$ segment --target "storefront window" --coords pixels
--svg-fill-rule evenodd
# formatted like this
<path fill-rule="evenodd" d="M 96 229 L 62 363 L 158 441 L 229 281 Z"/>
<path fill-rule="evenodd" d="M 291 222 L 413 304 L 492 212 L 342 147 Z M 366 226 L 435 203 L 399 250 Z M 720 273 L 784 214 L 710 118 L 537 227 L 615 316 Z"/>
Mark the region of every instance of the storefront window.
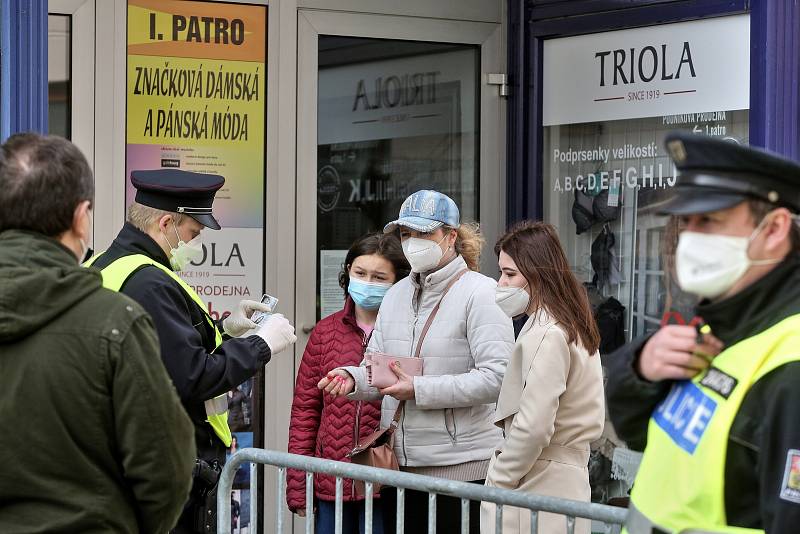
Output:
<path fill-rule="evenodd" d="M 319 41 L 318 157 L 317 228 L 319 319 L 341 309 L 343 297 L 337 280 L 347 250 L 357 238 L 367 233 L 381 230 L 387 222 L 396 218 L 403 200 L 418 189 L 434 189 L 448 194 L 460 206 L 462 221 L 476 221 L 478 214 L 478 98 L 479 48 L 472 46 L 408 41 L 322 36 Z"/>
<path fill-rule="evenodd" d="M 624 325 L 628 338 L 651 332 L 659 326 L 667 310 L 676 312 L 686 320 L 691 320 L 692 298 L 680 292 L 669 275 L 669 247 L 665 239 L 674 238 L 677 232 L 668 230 L 669 218 L 656 214 L 657 205 L 669 197 L 677 174 L 663 147 L 664 136 L 670 131 L 684 128 L 719 131 L 734 142 L 748 143 L 748 110 L 736 110 L 553 126 L 545 128 L 544 153 L 550 157 L 544 166 L 544 186 L 548 194 L 544 214 L 545 220 L 557 226 L 573 269 L 599 296 L 616 298 L 627 310 Z"/>
<path fill-rule="evenodd" d="M 611 321 L 600 321 L 604 353 L 631 338 L 654 331 L 663 322 L 692 322 L 695 299 L 679 291 L 671 274 L 671 254 L 677 239 L 676 222 L 657 214 L 657 205 L 670 197 L 677 175 L 663 144 L 665 135 L 672 130 L 689 130 L 698 135 L 711 135 L 739 143 L 748 143 L 749 107 L 749 24 L 747 15 L 552 40 L 545 44 L 543 174 L 545 220 L 556 225 L 574 271 L 587 284 L 595 305 L 615 299 L 626 309 Z"/>

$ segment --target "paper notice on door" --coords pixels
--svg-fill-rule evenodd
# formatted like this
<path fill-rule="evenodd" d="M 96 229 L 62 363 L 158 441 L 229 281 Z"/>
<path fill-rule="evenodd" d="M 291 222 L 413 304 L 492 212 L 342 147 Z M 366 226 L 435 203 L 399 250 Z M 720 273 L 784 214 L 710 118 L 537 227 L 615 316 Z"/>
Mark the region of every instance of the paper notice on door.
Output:
<path fill-rule="evenodd" d="M 339 275 L 346 257 L 347 250 L 320 250 L 320 317 L 324 318 L 342 309 L 344 304 L 344 293 L 342 289 L 339 285 Z"/>

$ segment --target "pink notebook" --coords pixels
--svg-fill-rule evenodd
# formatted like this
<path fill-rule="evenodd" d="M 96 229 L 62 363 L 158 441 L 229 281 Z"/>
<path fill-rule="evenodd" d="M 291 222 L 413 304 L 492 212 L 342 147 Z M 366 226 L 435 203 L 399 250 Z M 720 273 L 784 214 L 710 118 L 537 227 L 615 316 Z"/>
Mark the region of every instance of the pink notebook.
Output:
<path fill-rule="evenodd" d="M 413 376 L 421 376 L 423 373 L 423 361 L 421 358 L 409 357 L 399 357 L 377 352 L 369 352 L 365 354 L 365 365 L 367 373 L 368 384 L 373 387 L 380 389 L 388 387 L 394 384 L 399 380 L 390 367 L 390 362 L 397 361 L 400 365 L 401 369 L 407 374 Z"/>

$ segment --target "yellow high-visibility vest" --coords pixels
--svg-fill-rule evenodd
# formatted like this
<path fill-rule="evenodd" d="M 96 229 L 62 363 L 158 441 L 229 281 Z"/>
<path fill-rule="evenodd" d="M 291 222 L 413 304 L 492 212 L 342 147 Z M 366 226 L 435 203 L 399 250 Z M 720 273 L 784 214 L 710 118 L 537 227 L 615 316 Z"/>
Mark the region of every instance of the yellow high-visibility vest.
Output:
<path fill-rule="evenodd" d="M 100 270 L 103 278 L 103 287 L 118 292 L 130 276 L 141 267 L 148 265 L 155 266 L 171 277 L 182 289 L 202 310 L 208 323 L 215 333 L 215 350 L 223 341 L 222 334 L 208 313 L 202 300 L 193 289 L 174 272 L 155 260 L 141 254 L 134 254 L 121 257 Z M 232 437 L 228 422 L 227 396 L 225 394 L 205 401 L 206 419 L 222 442 L 228 447 L 232 444 Z M 101 252 L 85 262 L 83 266 L 90 267 L 102 254 Z"/>
<path fill-rule="evenodd" d="M 730 429 L 746 394 L 757 381 L 780 366 L 800 359 L 800 315 L 795 315 L 752 337 L 738 342 L 718 355 L 709 369 L 691 380 L 676 382 L 667 397 L 655 410 L 649 423 L 647 444 L 631 497 L 631 507 L 624 532 L 631 534 L 650 533 L 654 527 L 666 532 L 680 532 L 687 530 L 746 534 L 763 533 L 763 530 L 734 527 L 728 524 L 725 507 L 725 467 Z"/>

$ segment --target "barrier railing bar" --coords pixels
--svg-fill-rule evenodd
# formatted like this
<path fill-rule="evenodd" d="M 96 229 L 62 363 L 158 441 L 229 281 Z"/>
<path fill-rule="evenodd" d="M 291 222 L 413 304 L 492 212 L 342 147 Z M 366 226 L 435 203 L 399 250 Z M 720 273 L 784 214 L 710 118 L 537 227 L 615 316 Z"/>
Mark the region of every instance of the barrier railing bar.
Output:
<path fill-rule="evenodd" d="M 537 534 L 538 532 L 538 511 L 531 510 L 531 534 Z"/>
<path fill-rule="evenodd" d="M 258 501 L 258 490 L 257 492 L 258 484 L 258 464 L 254 462 L 250 462 L 250 524 L 249 531 L 254 533 L 257 529 L 258 509 L 257 503 Z"/>
<path fill-rule="evenodd" d="M 283 503 L 285 500 L 285 493 L 286 467 L 279 467 L 277 481 L 276 513 L 277 521 L 277 534 L 283 534 L 283 522 L 284 518 L 283 509 Z M 230 527 L 230 519 L 227 523 L 228 527 Z"/>
<path fill-rule="evenodd" d="M 369 533 L 373 532 L 372 526 L 373 522 L 373 482 L 365 482 L 365 523 L 364 532 Z"/>
<path fill-rule="evenodd" d="M 470 503 L 468 499 L 461 498 L 461 534 L 469 534 L 469 523 L 470 519 L 469 510 Z"/>
<path fill-rule="evenodd" d="M 405 488 L 398 487 L 396 488 L 397 502 L 396 509 L 397 513 L 396 524 L 396 531 L 400 534 L 404 534 L 404 529 L 405 525 L 404 522 L 405 500 Z"/>
<path fill-rule="evenodd" d="M 574 534 L 575 528 L 575 524 L 576 520 L 575 517 L 570 516 L 566 516 L 566 518 L 567 534 Z"/>
<path fill-rule="evenodd" d="M 428 534 L 436 534 L 436 505 L 437 505 L 435 493 L 429 493 L 428 498 Z"/>
<path fill-rule="evenodd" d="M 503 518 L 503 509 L 502 505 L 497 505 L 495 509 L 496 509 L 495 518 L 495 534 L 502 534 Z"/>
<path fill-rule="evenodd" d="M 372 468 L 366 466 L 261 449 L 245 448 L 234 454 L 228 461 L 219 480 L 218 501 L 218 533 L 223 534 L 230 531 L 230 493 L 235 472 L 243 462 L 254 462 L 272 465 L 279 468 L 279 481 L 281 481 L 281 469 L 285 480 L 285 469 L 290 468 L 315 473 L 320 472 L 335 476 L 361 480 L 398 488 L 398 531 L 403 531 L 404 494 L 400 489 L 405 488 L 425 492 L 458 497 L 476 501 L 487 501 L 500 505 L 517 507 L 601 521 L 606 523 L 623 524 L 628 510 L 594 503 L 588 503 L 479 485 L 470 483 L 419 475 L 398 471 Z M 280 510 L 284 504 L 281 500 L 278 504 Z"/>
<path fill-rule="evenodd" d="M 342 534 L 343 532 L 343 480 L 341 476 L 337 476 L 336 480 L 335 499 L 335 534 Z"/>
<path fill-rule="evenodd" d="M 313 505 L 314 493 L 314 472 L 306 472 L 306 534 L 313 534 L 315 522 Z"/>

